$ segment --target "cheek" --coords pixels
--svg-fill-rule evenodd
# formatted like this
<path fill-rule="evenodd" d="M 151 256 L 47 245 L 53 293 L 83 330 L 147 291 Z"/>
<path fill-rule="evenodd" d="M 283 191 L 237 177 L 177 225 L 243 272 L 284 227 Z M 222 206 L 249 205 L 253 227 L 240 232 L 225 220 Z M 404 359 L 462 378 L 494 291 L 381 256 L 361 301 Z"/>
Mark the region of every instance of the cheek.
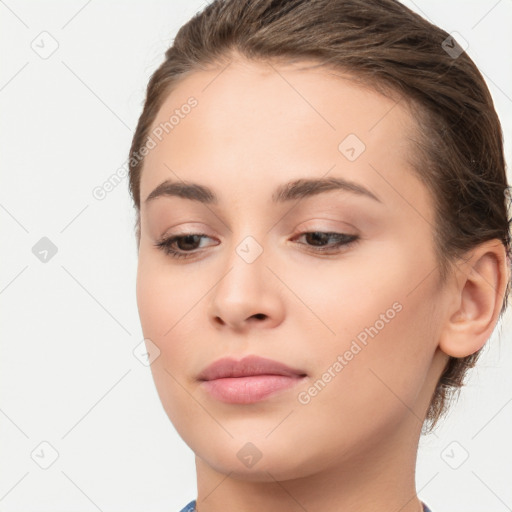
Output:
<path fill-rule="evenodd" d="M 213 286 L 212 279 L 199 279 L 196 270 L 189 276 L 185 270 L 174 268 L 157 258 L 141 255 L 137 271 L 136 294 L 140 321 L 144 337 L 149 339 L 160 349 L 160 356 L 152 363 L 151 368 L 158 388 L 163 387 L 167 388 L 171 395 L 179 390 L 180 386 L 171 376 L 175 377 L 181 384 L 188 385 L 191 374 L 190 361 L 195 361 L 198 356 L 198 346 L 205 348 L 207 337 L 202 334 L 207 321 L 204 311 L 208 290 Z"/>
<path fill-rule="evenodd" d="M 346 309 L 345 314 L 338 319 L 339 332 L 343 331 L 340 324 L 349 325 L 345 330 L 351 330 L 356 335 L 339 336 L 334 343 L 322 343 L 322 362 L 315 367 L 316 371 L 299 397 L 295 421 L 288 424 L 290 437 L 300 436 L 301 430 L 310 430 L 315 433 L 322 424 L 322 436 L 329 441 L 329 449 L 337 453 L 349 455 L 356 448 L 368 447 L 394 434 L 405 423 L 419 429 L 426 405 L 423 393 L 434 349 L 431 328 L 428 321 L 429 311 L 420 301 L 406 300 L 402 297 L 400 301 L 402 308 L 392 309 L 393 313 L 387 312 L 388 324 L 373 313 L 386 313 L 387 300 L 369 302 L 365 321 L 359 311 L 357 322 L 350 315 L 355 309 Z M 323 452 L 326 442 L 319 439 L 312 451 Z"/>
<path fill-rule="evenodd" d="M 163 383 L 165 388 L 170 384 L 164 381 L 172 380 L 165 370 L 174 374 L 174 366 L 180 358 L 180 350 L 184 350 L 184 345 L 179 343 L 180 331 L 186 323 L 187 319 L 186 311 L 191 308 L 182 297 L 181 286 L 177 286 L 167 270 L 156 263 L 147 261 L 144 257 L 140 257 L 137 273 L 136 295 L 141 326 L 144 338 L 149 339 L 159 348 L 160 354 L 156 360 L 151 364 L 151 368 L 159 394 Z"/>
<path fill-rule="evenodd" d="M 415 248 L 397 244 L 383 245 L 370 253 L 358 252 L 358 258 L 347 257 L 339 267 L 323 265 L 308 273 L 301 272 L 301 279 L 295 280 L 294 290 L 315 314 L 310 316 L 321 336 L 321 342 L 316 344 L 312 362 L 317 378 L 337 362 L 339 356 L 343 356 L 343 370 L 336 372 L 336 368 L 330 369 L 336 376 L 328 386 L 337 395 L 356 400 L 351 410 L 358 411 L 357 399 L 365 400 L 368 406 L 383 404 L 382 399 L 387 395 L 400 404 L 393 391 L 407 403 L 413 403 L 424 383 L 436 346 L 436 326 L 433 320 L 433 306 L 437 297 L 434 273 L 428 275 L 435 266 L 432 255 L 426 250 L 419 257 Z M 339 403 L 330 393 L 325 393 L 323 400 Z"/>
<path fill-rule="evenodd" d="M 183 286 L 176 286 L 176 281 L 168 271 L 159 264 L 140 255 L 137 273 L 136 292 L 139 315 L 144 338 L 149 339 L 159 348 L 160 354 L 152 363 L 150 367 L 157 392 L 167 415 L 173 424 L 181 425 L 186 417 L 201 414 L 194 407 L 194 402 L 184 388 L 187 384 L 184 378 L 182 361 L 187 358 L 187 354 L 192 344 L 179 342 L 180 338 L 186 340 L 190 340 L 190 336 L 183 335 L 183 330 L 192 327 L 186 323 L 192 315 L 187 315 L 195 301 L 190 298 L 184 300 Z"/>
<path fill-rule="evenodd" d="M 163 294 L 164 285 L 161 273 L 159 280 L 156 270 L 146 262 L 144 257 L 140 256 L 137 273 L 136 293 L 139 315 L 144 336 L 151 339 L 159 337 L 166 329 L 165 324 L 169 329 L 169 311 L 172 311 L 171 306 L 172 298 Z"/>
<path fill-rule="evenodd" d="M 187 323 L 187 317 L 194 303 L 197 303 L 200 297 L 200 287 L 194 284 L 194 280 L 181 275 L 178 270 L 172 271 L 169 266 L 162 262 L 161 258 L 144 254 L 140 254 L 137 271 L 136 290 L 137 304 L 143 332 L 146 337 L 164 340 L 171 337 Z"/>

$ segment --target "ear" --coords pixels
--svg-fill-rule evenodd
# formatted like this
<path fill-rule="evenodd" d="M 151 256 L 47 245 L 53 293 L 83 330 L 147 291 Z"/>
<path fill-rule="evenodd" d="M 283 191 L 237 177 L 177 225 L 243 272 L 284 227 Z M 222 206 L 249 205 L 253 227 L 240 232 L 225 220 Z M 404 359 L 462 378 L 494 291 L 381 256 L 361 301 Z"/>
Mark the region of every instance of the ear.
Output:
<path fill-rule="evenodd" d="M 509 266 L 504 245 L 500 240 L 495 239 L 484 243 L 471 250 L 467 259 L 461 259 L 456 265 L 456 277 L 450 291 L 453 300 L 450 300 L 451 308 L 448 312 L 448 317 L 440 335 L 439 348 L 448 355 L 458 358 L 467 357 L 482 348 L 491 335 L 498 320 L 509 278 Z"/>

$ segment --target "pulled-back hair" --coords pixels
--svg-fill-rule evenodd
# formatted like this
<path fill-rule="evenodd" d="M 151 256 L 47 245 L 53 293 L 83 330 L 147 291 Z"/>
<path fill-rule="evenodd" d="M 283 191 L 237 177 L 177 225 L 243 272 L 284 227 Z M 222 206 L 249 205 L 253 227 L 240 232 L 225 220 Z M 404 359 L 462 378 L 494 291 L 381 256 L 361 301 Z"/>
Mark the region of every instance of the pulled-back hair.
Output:
<path fill-rule="evenodd" d="M 131 144 L 129 164 L 129 184 L 137 215 L 136 226 L 137 243 L 140 244 L 140 182 L 144 159 L 139 156 L 162 104 L 180 80 L 197 70 L 219 67 L 236 55 L 250 60 L 288 63 L 306 61 L 349 74 L 365 85 L 405 103 L 414 109 L 419 136 L 414 154 L 413 169 L 431 193 L 435 204 L 435 246 L 440 279 L 445 280 L 460 258 L 477 245 L 489 240 L 499 239 L 510 255 L 510 238 L 508 212 L 508 188 L 504 158 L 501 126 L 489 91 L 481 74 L 471 59 L 449 34 L 394 0 L 215 0 L 180 28 L 160 67 L 151 75 L 144 106 Z M 467 370 L 474 366 L 480 354 L 481 350 L 462 358 L 450 357 L 434 392 L 426 415 L 427 431 L 433 428 L 463 384 Z M 508 282 L 500 316 L 506 309 L 510 284 Z"/>

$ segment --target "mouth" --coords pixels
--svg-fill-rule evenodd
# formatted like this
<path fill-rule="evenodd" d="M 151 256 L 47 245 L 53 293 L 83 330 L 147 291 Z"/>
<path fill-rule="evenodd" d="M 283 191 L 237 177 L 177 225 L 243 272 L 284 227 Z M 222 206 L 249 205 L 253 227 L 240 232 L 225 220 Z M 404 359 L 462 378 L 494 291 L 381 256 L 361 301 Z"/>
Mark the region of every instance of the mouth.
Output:
<path fill-rule="evenodd" d="M 229 358 L 220 359 L 203 370 L 198 377 L 202 387 L 214 398 L 225 403 L 242 404 L 248 404 L 258 402 L 294 386 L 303 381 L 307 375 L 303 370 L 292 368 L 282 363 L 256 356 L 248 356 L 239 361 Z"/>

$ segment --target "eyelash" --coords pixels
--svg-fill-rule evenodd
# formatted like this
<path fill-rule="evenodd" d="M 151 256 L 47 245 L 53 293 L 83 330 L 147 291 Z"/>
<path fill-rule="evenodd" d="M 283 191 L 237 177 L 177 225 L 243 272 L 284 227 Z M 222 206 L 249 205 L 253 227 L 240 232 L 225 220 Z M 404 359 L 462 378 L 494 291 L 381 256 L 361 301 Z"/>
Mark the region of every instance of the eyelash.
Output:
<path fill-rule="evenodd" d="M 154 245 L 168 255 L 176 259 L 192 257 L 200 251 L 188 251 L 184 252 L 177 250 L 172 247 L 172 244 L 179 240 L 188 237 L 197 236 L 210 238 L 205 235 L 198 233 L 186 233 L 179 235 L 175 235 L 162 239 L 155 244 Z M 320 248 L 309 245 L 309 247 L 313 247 L 314 252 L 323 253 L 329 250 L 336 249 L 343 247 L 347 247 L 353 244 L 359 240 L 359 236 L 341 233 L 316 231 L 306 231 L 298 234 L 298 237 L 309 234 L 317 234 L 326 235 L 340 239 L 337 243 L 333 244 L 327 248 Z M 336 250 L 336 254 L 342 250 Z M 300 244 L 304 246 L 308 244 Z"/>

